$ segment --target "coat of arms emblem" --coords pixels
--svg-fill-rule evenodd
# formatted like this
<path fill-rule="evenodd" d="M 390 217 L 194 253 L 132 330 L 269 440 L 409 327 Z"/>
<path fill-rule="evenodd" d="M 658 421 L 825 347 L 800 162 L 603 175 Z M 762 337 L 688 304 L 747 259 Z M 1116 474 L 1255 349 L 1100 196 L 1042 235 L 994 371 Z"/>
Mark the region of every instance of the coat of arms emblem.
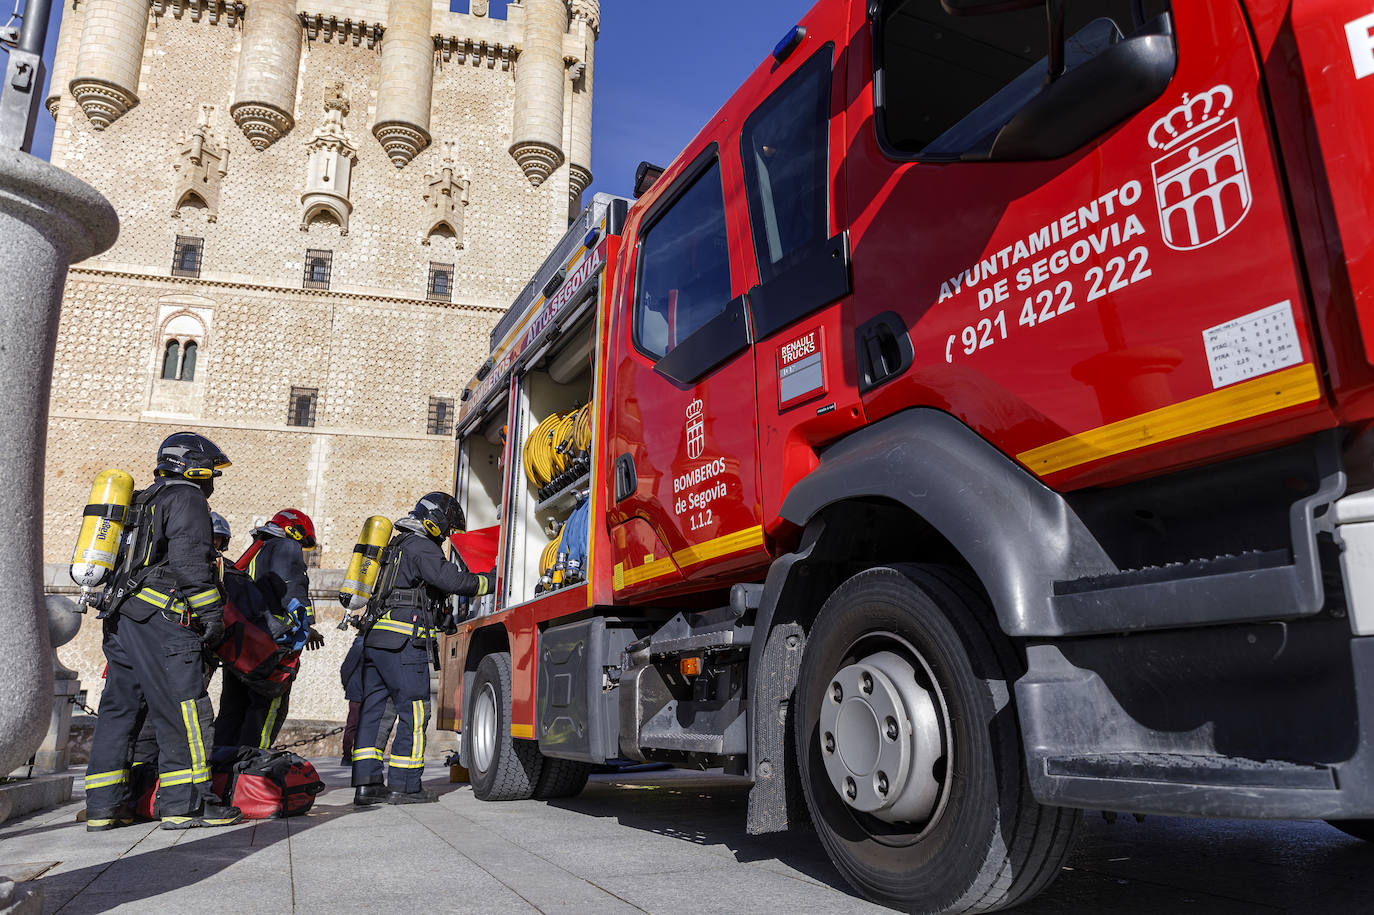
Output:
<path fill-rule="evenodd" d="M 1177 251 L 1202 248 L 1224 237 L 1242 221 L 1250 209 L 1252 197 L 1237 119 L 1223 120 L 1233 101 L 1232 89 L 1223 83 L 1195 96 L 1184 95 L 1181 103 L 1153 125 L 1147 138 L 1151 146 L 1166 153 L 1152 167 L 1164 243 Z"/>
<path fill-rule="evenodd" d="M 700 458 L 704 450 L 704 436 L 703 403 L 700 399 L 696 399 L 688 405 L 686 412 L 686 423 L 685 427 L 688 458 L 694 460 Z"/>

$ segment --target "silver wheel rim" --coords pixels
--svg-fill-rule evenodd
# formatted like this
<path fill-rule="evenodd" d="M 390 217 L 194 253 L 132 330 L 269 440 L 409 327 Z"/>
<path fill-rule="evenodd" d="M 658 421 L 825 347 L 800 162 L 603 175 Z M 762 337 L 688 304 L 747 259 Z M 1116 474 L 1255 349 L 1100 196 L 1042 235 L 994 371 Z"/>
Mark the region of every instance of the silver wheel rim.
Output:
<path fill-rule="evenodd" d="M 817 737 L 826 773 L 836 794 L 852 810 L 891 824 L 928 824 L 936 818 L 945 796 L 953 752 L 945 703 L 928 665 L 904 640 L 886 635 L 871 650 L 837 670 L 827 682 L 821 704 Z M 873 645 L 870 636 L 860 641 Z"/>
<path fill-rule="evenodd" d="M 498 717 L 494 690 L 489 683 L 484 685 L 475 700 L 473 711 L 473 746 L 474 762 L 478 770 L 484 772 L 488 771 L 495 756 L 496 750 Z"/>

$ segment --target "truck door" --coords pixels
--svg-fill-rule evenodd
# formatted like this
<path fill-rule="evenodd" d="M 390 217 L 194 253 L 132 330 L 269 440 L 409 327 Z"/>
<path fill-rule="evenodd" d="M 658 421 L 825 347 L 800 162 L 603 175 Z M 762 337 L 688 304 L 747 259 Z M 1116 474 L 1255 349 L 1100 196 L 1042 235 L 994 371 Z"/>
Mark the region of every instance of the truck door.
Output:
<path fill-rule="evenodd" d="M 638 221 L 632 264 L 627 265 L 615 334 L 613 395 L 615 410 L 609 519 L 614 563 L 613 584 L 617 597 L 632 597 L 686 582 L 696 584 L 758 562 L 763 554 L 754 413 L 755 369 L 747 316 L 738 227 L 725 202 L 740 199 L 738 162 L 713 142 L 684 167 L 659 179 L 663 189 Z"/>

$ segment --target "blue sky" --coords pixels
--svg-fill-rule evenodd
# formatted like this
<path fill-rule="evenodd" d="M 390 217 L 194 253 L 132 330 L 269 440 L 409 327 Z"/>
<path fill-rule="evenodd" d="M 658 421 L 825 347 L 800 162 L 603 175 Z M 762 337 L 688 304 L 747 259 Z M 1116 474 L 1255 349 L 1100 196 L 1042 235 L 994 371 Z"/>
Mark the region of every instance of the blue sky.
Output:
<path fill-rule="evenodd" d="M 736 86 L 770 53 L 773 46 L 810 7 L 814 0 L 700 0 L 687 4 L 658 0 L 601 0 L 602 26 L 596 54 L 592 169 L 595 177 L 591 190 L 630 195 L 636 166 L 644 159 L 665 166 L 730 95 Z M 47 158 L 51 145 L 53 122 L 45 110 L 39 112 L 33 154 Z M 61 12 L 71 5 L 69 0 L 55 0 L 45 54 L 50 69 Z M 491 16 L 505 17 L 506 0 L 490 0 Z M 468 0 L 451 0 L 453 9 L 467 10 Z"/>

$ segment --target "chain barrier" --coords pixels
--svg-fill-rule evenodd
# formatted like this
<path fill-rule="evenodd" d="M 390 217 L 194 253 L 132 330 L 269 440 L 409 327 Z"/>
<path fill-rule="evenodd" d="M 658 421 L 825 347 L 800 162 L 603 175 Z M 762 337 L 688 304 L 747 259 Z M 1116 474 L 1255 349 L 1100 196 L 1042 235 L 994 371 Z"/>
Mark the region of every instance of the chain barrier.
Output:
<path fill-rule="evenodd" d="M 290 743 L 275 745 L 272 750 L 287 750 L 307 745 L 321 741 L 329 737 L 342 733 L 345 729 L 344 724 L 328 730 L 314 734 Z M 69 703 L 78 708 L 86 714 L 98 718 L 97 710 L 80 701 L 75 695 L 68 699 Z"/>
<path fill-rule="evenodd" d="M 276 745 L 271 748 L 274 750 L 286 750 L 318 742 L 327 738 L 341 733 L 345 730 L 345 726 L 341 725 L 326 731 L 324 731 L 290 743 Z"/>

